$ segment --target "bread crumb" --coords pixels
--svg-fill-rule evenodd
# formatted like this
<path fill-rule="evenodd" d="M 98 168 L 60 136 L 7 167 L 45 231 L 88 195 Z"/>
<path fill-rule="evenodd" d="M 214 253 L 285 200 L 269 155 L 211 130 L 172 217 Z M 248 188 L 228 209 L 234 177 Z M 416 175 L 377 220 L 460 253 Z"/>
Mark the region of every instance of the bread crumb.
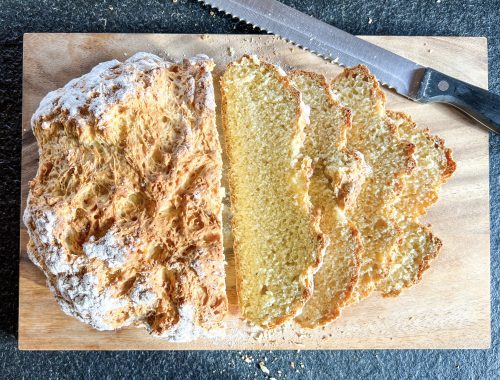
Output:
<path fill-rule="evenodd" d="M 304 366 L 305 368 L 304 363 L 300 362 L 299 364 L 300 368 L 304 368 Z"/>
<path fill-rule="evenodd" d="M 292 360 L 292 362 L 290 362 L 290 366 L 293 370 L 295 368 L 295 364 Z"/>
<path fill-rule="evenodd" d="M 249 364 L 253 362 L 253 357 L 248 355 L 242 355 L 241 358 L 245 363 Z"/>
<path fill-rule="evenodd" d="M 210 16 L 215 16 L 215 12 L 213 11 L 211 11 L 209 12 Z"/>
<path fill-rule="evenodd" d="M 262 362 L 259 362 L 259 366 L 261 370 L 261 371 L 267 375 L 271 374 L 270 373 L 269 369 L 265 366 L 264 362 L 260 361 Z"/>
<path fill-rule="evenodd" d="M 368 24 L 372 24 L 373 23 L 373 19 L 369 17 L 368 20 Z"/>
<path fill-rule="evenodd" d="M 232 57 L 233 55 L 234 57 L 234 49 L 232 47 L 228 47 L 227 49 L 228 55 Z"/>
<path fill-rule="evenodd" d="M 253 340 L 261 340 L 263 336 L 263 332 L 262 331 L 258 331 L 254 333 L 253 332 L 251 336 Z"/>

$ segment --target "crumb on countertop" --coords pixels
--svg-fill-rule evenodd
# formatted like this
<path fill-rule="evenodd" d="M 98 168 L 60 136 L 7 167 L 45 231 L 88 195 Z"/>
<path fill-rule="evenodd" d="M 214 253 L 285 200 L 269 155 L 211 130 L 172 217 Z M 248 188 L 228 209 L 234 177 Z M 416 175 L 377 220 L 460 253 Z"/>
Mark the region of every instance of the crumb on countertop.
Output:
<path fill-rule="evenodd" d="M 270 373 L 269 369 L 265 366 L 264 362 L 260 361 L 262 362 L 259 362 L 259 366 L 261 370 L 261 371 L 267 375 L 271 374 Z"/>

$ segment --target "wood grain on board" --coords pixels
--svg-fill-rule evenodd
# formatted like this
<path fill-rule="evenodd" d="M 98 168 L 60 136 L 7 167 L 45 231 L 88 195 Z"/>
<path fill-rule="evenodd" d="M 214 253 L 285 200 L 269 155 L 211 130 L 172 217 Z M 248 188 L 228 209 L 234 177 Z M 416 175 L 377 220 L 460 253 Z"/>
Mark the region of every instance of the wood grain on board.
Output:
<path fill-rule="evenodd" d="M 432 207 L 423 221 L 432 222 L 434 232 L 444 241 L 444 248 L 420 283 L 396 298 L 385 299 L 376 294 L 344 311 L 340 319 L 320 330 L 302 330 L 292 325 L 269 332 L 257 332 L 240 319 L 236 302 L 231 239 L 226 239 L 227 285 L 230 304 L 225 338 L 203 339 L 189 343 L 171 343 L 150 337 L 144 330 L 131 327 L 111 332 L 100 332 L 64 314 L 46 287 L 43 273 L 28 260 L 26 253 L 27 233 L 21 220 L 20 258 L 19 348 L 34 350 L 63 349 L 339 349 L 349 348 L 486 348 L 490 346 L 490 266 L 489 253 L 488 134 L 476 123 L 453 108 L 443 105 L 420 105 L 388 91 L 388 108 L 408 112 L 418 124 L 442 136 L 453 150 L 458 167 L 453 177 L 442 189 L 439 203 Z M 123 60 L 138 51 L 147 51 L 175 60 L 201 53 L 211 56 L 216 61 L 215 82 L 227 63 L 245 53 L 256 54 L 287 69 L 296 68 L 318 71 L 332 77 L 342 69 L 273 36 L 225 35 L 95 34 L 27 34 L 24 39 L 23 86 L 22 211 L 25 205 L 29 181 L 36 174 L 38 153 L 36 143 L 30 128 L 30 118 L 44 95 L 88 71 L 97 63 L 112 59 Z M 423 37 L 389 37 L 376 36 L 363 38 L 409 58 L 481 87 L 487 88 L 487 44 L 485 38 Z"/>

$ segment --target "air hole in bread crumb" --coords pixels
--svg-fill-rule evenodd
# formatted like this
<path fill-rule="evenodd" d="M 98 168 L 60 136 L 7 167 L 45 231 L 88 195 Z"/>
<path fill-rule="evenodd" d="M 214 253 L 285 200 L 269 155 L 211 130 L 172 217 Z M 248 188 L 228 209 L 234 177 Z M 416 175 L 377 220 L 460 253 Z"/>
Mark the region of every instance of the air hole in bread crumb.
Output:
<path fill-rule="evenodd" d="M 260 293 L 261 295 L 265 295 L 268 290 L 267 286 L 265 285 L 263 286 L 262 287 Z"/>

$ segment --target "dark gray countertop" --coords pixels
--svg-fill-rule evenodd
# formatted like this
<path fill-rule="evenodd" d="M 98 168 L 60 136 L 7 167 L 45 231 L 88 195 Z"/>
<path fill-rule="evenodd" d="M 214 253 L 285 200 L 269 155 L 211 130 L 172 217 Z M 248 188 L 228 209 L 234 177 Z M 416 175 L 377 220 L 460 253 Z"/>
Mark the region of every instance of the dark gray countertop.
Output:
<path fill-rule="evenodd" d="M 265 377 L 255 364 L 244 363 L 239 352 L 22 352 L 17 350 L 18 237 L 21 135 L 22 37 L 24 32 L 130 32 L 183 33 L 254 33 L 253 28 L 218 13 L 211 15 L 209 9 L 193 0 L 120 0 L 98 1 L 0 0 L 0 167 L 1 172 L 0 191 L 0 259 L 0 378 L 138 378 L 153 377 L 186 379 L 231 378 L 240 379 Z M 500 272 L 500 136 L 490 136 L 490 155 L 492 310 L 492 348 L 488 350 L 450 350 L 432 351 L 412 350 L 377 351 L 245 352 L 258 359 L 266 357 L 271 374 L 279 380 L 278 369 L 288 378 L 326 379 L 351 378 L 455 378 L 500 378 L 500 277 L 494 275 Z M 407 0 L 345 0 L 327 1 L 287 0 L 287 4 L 354 34 L 488 36 L 491 89 L 500 95 L 500 0 Z M 290 368 L 290 360 L 296 363 L 296 371 Z"/>

